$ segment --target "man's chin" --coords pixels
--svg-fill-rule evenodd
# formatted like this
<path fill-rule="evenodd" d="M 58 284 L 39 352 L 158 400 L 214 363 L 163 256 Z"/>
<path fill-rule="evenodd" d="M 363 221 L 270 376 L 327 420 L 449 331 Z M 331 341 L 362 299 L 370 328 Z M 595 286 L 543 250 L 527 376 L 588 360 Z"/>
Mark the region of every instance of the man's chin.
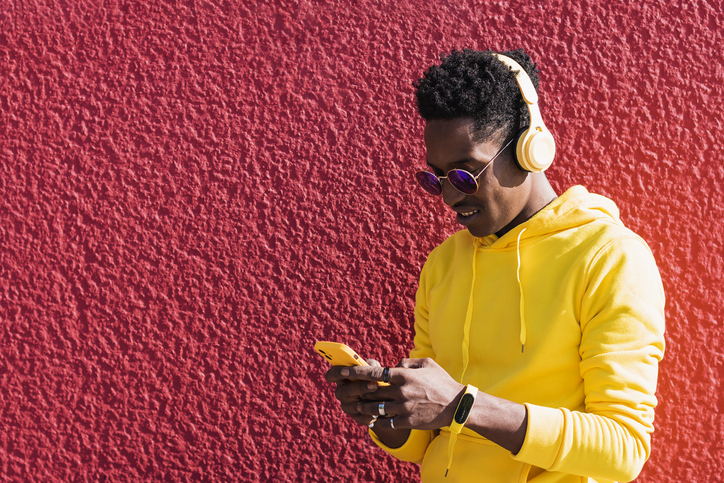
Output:
<path fill-rule="evenodd" d="M 486 237 L 494 233 L 494 231 L 485 229 L 480 227 L 470 226 L 466 226 L 465 228 L 469 231 L 471 235 L 475 237 L 482 238 Z"/>

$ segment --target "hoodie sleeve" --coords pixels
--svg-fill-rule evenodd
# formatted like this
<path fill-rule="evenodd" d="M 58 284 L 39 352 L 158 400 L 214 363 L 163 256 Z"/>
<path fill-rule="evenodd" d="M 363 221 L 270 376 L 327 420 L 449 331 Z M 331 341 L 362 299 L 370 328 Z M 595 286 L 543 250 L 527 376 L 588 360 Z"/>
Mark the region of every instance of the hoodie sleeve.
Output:
<path fill-rule="evenodd" d="M 433 357 L 434 353 L 431 346 L 428 327 L 428 305 L 426 284 L 428 263 L 424 265 L 420 278 L 420 284 L 416 295 L 415 318 L 415 332 L 414 347 L 410 353 L 410 358 L 418 358 Z M 430 430 L 412 430 L 409 439 L 399 448 L 391 448 L 387 446 L 370 430 L 370 436 L 378 446 L 393 456 L 401 460 L 420 464 L 429 446 L 437 432 Z"/>
<path fill-rule="evenodd" d="M 595 256 L 589 266 L 581 301 L 580 322 L 581 327 L 580 370 L 584 380 L 585 412 L 544 407 L 528 404 L 528 425 L 525 443 L 514 459 L 554 471 L 618 481 L 630 481 L 637 476 L 650 453 L 650 435 L 653 431 L 654 409 L 657 403 L 655 393 L 659 363 L 664 353 L 664 296 L 662 283 L 653 256 L 645 242 L 634 234 L 608 243 Z"/>

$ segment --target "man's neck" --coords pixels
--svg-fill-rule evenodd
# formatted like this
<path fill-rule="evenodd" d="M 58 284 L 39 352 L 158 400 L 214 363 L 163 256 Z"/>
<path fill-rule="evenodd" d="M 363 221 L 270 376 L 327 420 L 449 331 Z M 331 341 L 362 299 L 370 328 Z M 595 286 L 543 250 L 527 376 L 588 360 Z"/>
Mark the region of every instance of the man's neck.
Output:
<path fill-rule="evenodd" d="M 496 234 L 499 238 L 517 226 L 528 220 L 548 205 L 558 197 L 555 191 L 550 184 L 545 174 L 542 172 L 529 174 L 532 184 L 530 197 L 526 206 L 512 221 Z"/>

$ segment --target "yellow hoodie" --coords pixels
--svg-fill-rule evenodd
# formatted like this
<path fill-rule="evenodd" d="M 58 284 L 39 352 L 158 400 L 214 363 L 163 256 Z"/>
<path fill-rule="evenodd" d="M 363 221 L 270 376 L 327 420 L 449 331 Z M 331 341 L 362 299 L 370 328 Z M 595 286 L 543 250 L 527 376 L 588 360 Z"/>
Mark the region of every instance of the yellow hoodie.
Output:
<path fill-rule="evenodd" d="M 532 218 L 501 237 L 474 238 L 466 229 L 450 237 L 430 254 L 421 274 L 416 301 L 416 333 L 411 358 L 433 357 L 457 382 L 476 385 L 481 391 L 527 405 L 528 421 L 526 440 L 516 456 L 465 427 L 455 446 L 453 465 L 445 478 L 449 432 L 447 427 L 439 431 L 414 430 L 402 448 L 388 448 L 371 432 L 374 442 L 399 459 L 421 463 L 422 482 L 589 482 L 630 481 L 636 477 L 649 455 L 654 413 L 658 364 L 664 352 L 664 292 L 654 258 L 645 242 L 621 223 L 615 203 L 576 185 Z"/>

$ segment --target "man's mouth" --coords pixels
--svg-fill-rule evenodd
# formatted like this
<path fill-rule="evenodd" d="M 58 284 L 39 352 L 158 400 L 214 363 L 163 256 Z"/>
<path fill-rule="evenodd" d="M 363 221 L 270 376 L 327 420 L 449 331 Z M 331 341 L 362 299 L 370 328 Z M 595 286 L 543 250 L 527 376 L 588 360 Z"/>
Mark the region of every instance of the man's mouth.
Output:
<path fill-rule="evenodd" d="M 457 215 L 457 222 L 463 225 L 467 225 L 475 219 L 479 212 L 479 210 L 470 210 L 472 211 L 460 212 Z"/>

